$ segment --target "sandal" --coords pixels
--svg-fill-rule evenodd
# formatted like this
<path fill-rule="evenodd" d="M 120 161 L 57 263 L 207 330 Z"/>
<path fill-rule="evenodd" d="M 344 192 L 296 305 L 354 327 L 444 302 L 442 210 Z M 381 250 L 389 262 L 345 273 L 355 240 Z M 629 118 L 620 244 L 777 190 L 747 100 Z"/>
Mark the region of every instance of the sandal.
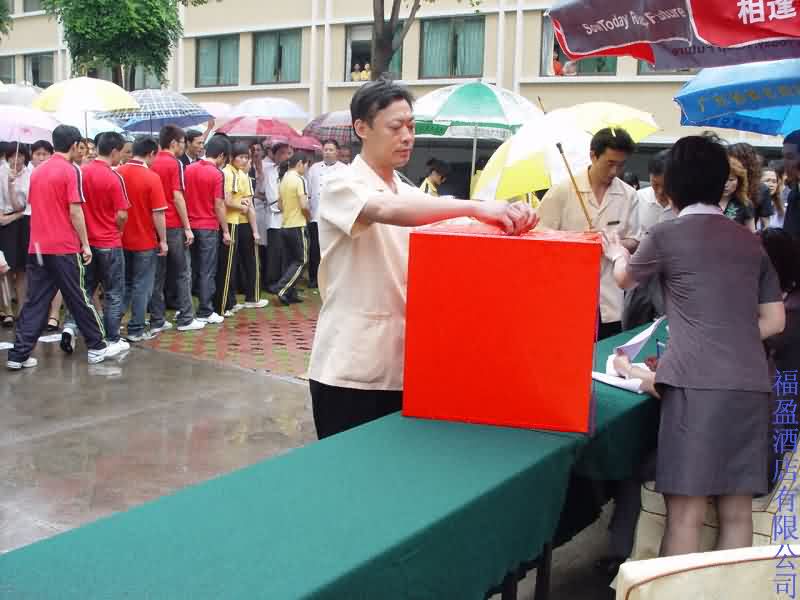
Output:
<path fill-rule="evenodd" d="M 59 331 L 59 320 L 55 318 L 49 318 L 47 324 L 46 331 L 49 332 L 55 332 Z"/>
<path fill-rule="evenodd" d="M 5 328 L 12 328 L 14 324 L 14 317 L 11 315 L 5 315 L 2 320 L 2 326 Z"/>

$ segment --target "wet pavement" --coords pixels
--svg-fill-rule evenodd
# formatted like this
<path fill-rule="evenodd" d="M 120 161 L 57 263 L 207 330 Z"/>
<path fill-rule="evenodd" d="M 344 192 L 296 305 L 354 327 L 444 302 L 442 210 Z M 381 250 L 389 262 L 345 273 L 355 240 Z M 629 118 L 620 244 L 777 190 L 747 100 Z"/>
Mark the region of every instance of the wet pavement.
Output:
<path fill-rule="evenodd" d="M 308 358 L 302 344 L 284 352 L 294 357 L 275 366 L 286 371 L 269 374 L 261 365 L 247 363 L 251 369 L 240 368 L 241 357 L 227 352 L 195 355 L 191 348 L 208 346 L 213 335 L 235 341 L 234 334 L 251 336 L 253 323 L 266 330 L 265 339 L 296 339 L 314 330 L 309 323 L 297 327 L 298 312 L 242 312 L 220 329 L 165 338 L 153 347 L 136 347 L 123 357 L 93 366 L 87 364 L 82 344 L 74 356 L 65 356 L 56 343 L 40 343 L 34 354 L 40 361 L 38 368 L 16 372 L 0 370 L 0 554 L 17 548 L 282 453 L 315 440 L 307 383 L 293 377 Z M 604 580 L 592 572 L 591 563 L 603 553 L 605 517 L 554 554 L 552 600 L 606 600 L 613 597 Z M 520 586 L 520 599 L 533 598 L 533 574 Z M 10 341 L 9 332 L 1 332 L 0 341 Z M 178 344 L 181 350 L 158 350 Z M 255 349 L 247 348 L 248 361 Z"/>

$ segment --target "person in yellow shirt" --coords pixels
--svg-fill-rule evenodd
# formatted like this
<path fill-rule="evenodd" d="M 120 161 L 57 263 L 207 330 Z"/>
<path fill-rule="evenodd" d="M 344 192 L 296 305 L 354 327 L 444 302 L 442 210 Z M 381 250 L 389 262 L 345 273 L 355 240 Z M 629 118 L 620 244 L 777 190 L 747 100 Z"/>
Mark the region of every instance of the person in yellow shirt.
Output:
<path fill-rule="evenodd" d="M 223 169 L 225 188 L 226 219 L 230 237 L 230 245 L 220 245 L 215 298 L 215 307 L 218 313 L 228 317 L 241 308 L 262 308 L 268 305 L 268 300 L 260 298 L 260 293 L 258 245 L 260 240 L 253 201 L 253 191 L 249 173 L 249 164 L 250 152 L 247 143 L 238 142 L 233 145 L 231 162 Z M 245 302 L 242 306 L 236 303 L 235 293 L 238 287 L 245 289 Z M 243 273 L 244 281 L 238 282 L 236 277 L 239 272 Z"/>
<path fill-rule="evenodd" d="M 309 259 L 309 243 L 307 231 L 307 224 L 310 219 L 310 214 L 308 188 L 304 176 L 310 161 L 303 152 L 295 154 L 280 166 L 279 205 L 283 215 L 282 239 L 287 258 L 287 267 L 277 285 L 279 301 L 286 305 L 302 301 L 295 291 L 296 284 Z"/>
<path fill-rule="evenodd" d="M 419 188 L 424 192 L 435 197 L 439 196 L 438 188 L 446 181 L 451 171 L 450 163 L 436 159 L 430 159 L 427 164 L 429 170 L 429 174 L 423 181 Z"/>
<path fill-rule="evenodd" d="M 365 63 L 364 68 L 361 72 L 360 77 L 361 81 L 367 81 L 371 80 L 371 68 L 370 63 Z"/>

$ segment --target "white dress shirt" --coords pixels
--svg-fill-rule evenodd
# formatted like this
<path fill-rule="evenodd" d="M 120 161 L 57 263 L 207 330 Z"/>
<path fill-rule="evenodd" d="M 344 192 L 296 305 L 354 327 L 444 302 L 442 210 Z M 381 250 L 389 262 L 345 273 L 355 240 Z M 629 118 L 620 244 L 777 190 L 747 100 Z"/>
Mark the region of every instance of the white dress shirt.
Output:
<path fill-rule="evenodd" d="M 309 185 L 309 205 L 311 216 L 311 222 L 318 222 L 319 216 L 319 206 L 322 189 L 326 179 L 332 174 L 347 167 L 344 163 L 337 161 L 329 165 L 322 160 L 312 165 L 308 172 L 307 177 Z"/>

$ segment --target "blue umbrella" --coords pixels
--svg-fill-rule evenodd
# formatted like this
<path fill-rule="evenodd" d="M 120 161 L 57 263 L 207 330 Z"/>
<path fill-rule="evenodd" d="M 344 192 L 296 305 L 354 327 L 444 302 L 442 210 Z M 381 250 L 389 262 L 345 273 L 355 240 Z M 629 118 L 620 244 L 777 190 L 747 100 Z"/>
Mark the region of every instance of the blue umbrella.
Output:
<path fill-rule="evenodd" d="M 102 114 L 102 118 L 109 118 L 121 123 L 124 130 L 135 133 L 147 133 L 158 132 L 163 125 L 171 124 L 183 127 L 188 127 L 206 122 L 213 117 L 207 111 L 181 94 L 167 90 L 155 90 L 150 89 L 136 91 L 131 94 L 139 104 L 139 109 L 111 111 Z"/>
<path fill-rule="evenodd" d="M 755 63 L 733 66 L 704 69 L 693 80 L 686 84 L 675 98 L 682 110 L 681 124 L 705 127 L 719 127 L 770 135 L 786 135 L 800 128 L 800 59 L 788 59 L 779 61 Z"/>

